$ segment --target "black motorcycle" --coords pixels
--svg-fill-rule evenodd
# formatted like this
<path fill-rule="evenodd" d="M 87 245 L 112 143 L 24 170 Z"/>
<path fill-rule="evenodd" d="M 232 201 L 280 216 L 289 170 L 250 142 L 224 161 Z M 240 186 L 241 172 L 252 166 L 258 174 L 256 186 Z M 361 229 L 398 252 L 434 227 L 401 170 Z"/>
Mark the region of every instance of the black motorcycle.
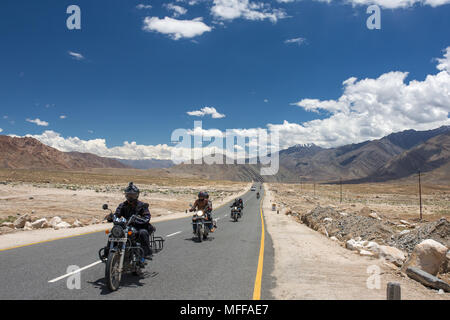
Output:
<path fill-rule="evenodd" d="M 106 234 L 109 234 L 108 239 L 108 245 L 99 251 L 100 260 L 106 264 L 105 273 L 106 284 L 111 291 L 115 291 L 119 288 L 122 274 L 129 272 L 137 276 L 141 276 L 147 263 L 144 257 L 144 251 L 142 246 L 139 241 L 139 232 L 132 224 L 136 216 L 132 215 L 128 221 L 124 218 L 115 218 L 113 221 L 113 226 L 111 230 L 106 230 Z M 154 253 L 160 252 L 163 248 L 164 239 L 161 237 L 155 237 L 153 231 L 150 235 L 150 245 Z M 108 205 L 104 204 L 102 209 L 107 210 Z"/>

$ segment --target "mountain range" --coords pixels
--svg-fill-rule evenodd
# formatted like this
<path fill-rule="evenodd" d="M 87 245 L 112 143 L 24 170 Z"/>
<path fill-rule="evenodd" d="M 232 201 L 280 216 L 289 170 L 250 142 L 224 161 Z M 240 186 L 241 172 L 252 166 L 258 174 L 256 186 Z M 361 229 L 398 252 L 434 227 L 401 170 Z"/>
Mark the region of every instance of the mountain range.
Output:
<path fill-rule="evenodd" d="M 332 148 L 322 148 L 313 144 L 296 145 L 279 152 L 279 172 L 272 176 L 262 176 L 260 172 L 261 164 L 235 164 L 212 165 L 202 164 L 185 164 L 175 165 L 169 160 L 148 159 L 138 160 L 115 159 L 102 157 L 88 153 L 70 152 L 63 152 L 45 145 L 30 137 L 21 138 L 5 136 L 0 136 L 0 168 L 26 168 L 71 169 L 82 170 L 92 168 L 131 168 L 147 170 L 157 170 L 163 168 L 168 175 L 194 177 L 217 180 L 298 182 L 302 181 L 335 182 L 341 180 L 348 183 L 375 182 L 403 179 L 416 174 L 419 170 L 424 173 L 428 180 L 446 184 L 450 183 L 450 126 L 444 126 L 436 129 L 425 131 L 408 130 L 391 134 L 379 139 Z"/>

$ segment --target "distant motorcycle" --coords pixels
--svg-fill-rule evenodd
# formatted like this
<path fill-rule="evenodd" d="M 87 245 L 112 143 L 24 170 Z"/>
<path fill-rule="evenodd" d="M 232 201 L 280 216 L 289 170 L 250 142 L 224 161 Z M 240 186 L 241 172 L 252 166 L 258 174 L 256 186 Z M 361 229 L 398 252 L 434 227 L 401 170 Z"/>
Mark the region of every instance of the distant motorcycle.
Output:
<path fill-rule="evenodd" d="M 256 196 L 258 200 L 260 197 L 260 193 L 258 191 Z"/>
<path fill-rule="evenodd" d="M 235 206 L 233 206 L 231 210 L 231 218 L 235 221 L 233 222 L 237 222 L 240 217 L 241 219 L 241 211 L 239 207 Z"/>
<path fill-rule="evenodd" d="M 194 234 L 199 242 L 202 242 L 202 240 L 206 240 L 208 237 L 213 222 L 210 220 L 208 218 L 204 211 L 200 210 L 199 210 L 194 213 L 194 214 L 192 218 L 193 230 Z"/>
<path fill-rule="evenodd" d="M 113 221 L 113 226 L 111 230 L 107 230 L 105 234 L 109 234 L 108 239 L 108 246 L 100 249 L 99 254 L 100 260 L 106 264 L 105 275 L 106 284 L 111 291 L 115 291 L 119 288 L 121 279 L 123 273 L 130 272 L 134 275 L 138 276 L 142 275 L 142 270 L 147 264 L 144 258 L 144 251 L 139 241 L 139 235 L 138 231 L 132 224 L 136 216 L 132 215 L 128 221 L 124 218 L 115 218 Z M 161 237 L 155 237 L 152 231 L 150 238 L 150 245 L 154 253 L 160 252 L 163 248 L 164 239 Z M 102 209 L 107 210 L 108 205 L 104 204 Z"/>

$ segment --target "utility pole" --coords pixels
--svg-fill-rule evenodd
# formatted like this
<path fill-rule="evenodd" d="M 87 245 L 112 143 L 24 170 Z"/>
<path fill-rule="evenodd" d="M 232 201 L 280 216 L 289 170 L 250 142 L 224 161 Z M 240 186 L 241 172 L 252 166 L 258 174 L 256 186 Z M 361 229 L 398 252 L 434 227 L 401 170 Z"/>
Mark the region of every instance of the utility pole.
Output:
<path fill-rule="evenodd" d="M 420 170 L 418 171 L 419 183 L 419 197 L 420 213 L 420 220 L 422 220 L 422 200 L 421 183 L 421 179 Z"/>
<path fill-rule="evenodd" d="M 340 203 L 342 203 L 342 180 L 340 177 Z"/>

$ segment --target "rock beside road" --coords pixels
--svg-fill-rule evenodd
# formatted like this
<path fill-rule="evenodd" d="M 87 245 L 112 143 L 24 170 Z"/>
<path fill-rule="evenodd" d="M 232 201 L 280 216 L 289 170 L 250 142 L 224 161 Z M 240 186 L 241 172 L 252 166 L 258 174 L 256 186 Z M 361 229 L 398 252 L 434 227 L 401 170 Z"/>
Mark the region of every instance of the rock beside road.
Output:
<path fill-rule="evenodd" d="M 404 265 L 402 269 L 404 271 L 409 267 L 415 267 L 428 273 L 434 276 L 436 276 L 445 262 L 446 260 L 446 255 L 448 251 L 448 248 L 442 244 L 432 239 L 428 239 L 423 241 L 415 247 L 412 253 Z"/>
<path fill-rule="evenodd" d="M 1 227 L 6 227 L 12 229 L 16 228 L 14 227 L 14 223 L 10 222 L 5 222 L 1 224 Z"/>
<path fill-rule="evenodd" d="M 450 285 L 444 281 L 428 273 L 427 272 L 415 267 L 409 267 L 406 269 L 406 273 L 410 278 L 415 280 L 419 282 L 428 287 L 438 290 L 442 290 L 448 292 L 450 292 Z"/>
<path fill-rule="evenodd" d="M 66 222 L 63 221 L 57 224 L 53 227 L 56 230 L 70 228 L 71 226 L 72 225 Z"/>
<path fill-rule="evenodd" d="M 32 223 L 31 224 L 32 228 L 34 229 L 38 229 L 45 228 L 49 227 L 49 225 L 47 221 L 48 220 L 44 218 L 36 220 Z"/>
<path fill-rule="evenodd" d="M 14 227 L 18 229 L 26 227 L 25 226 L 26 222 L 31 222 L 31 216 L 29 214 L 25 214 L 16 219 L 14 223 Z"/>
<path fill-rule="evenodd" d="M 387 261 L 390 262 L 399 267 L 401 267 L 406 259 L 406 257 L 405 253 L 401 250 L 397 248 L 383 245 L 379 247 L 379 255 Z"/>
<path fill-rule="evenodd" d="M 23 228 L 24 231 L 28 231 L 33 230 L 32 223 L 28 221 L 26 222 L 25 223 L 25 224 Z"/>
<path fill-rule="evenodd" d="M 82 224 L 79 220 L 75 220 L 75 221 L 72 225 L 72 227 L 82 227 L 84 226 L 83 223 Z"/>
<path fill-rule="evenodd" d="M 49 222 L 49 223 L 51 227 L 54 227 L 63 221 L 62 220 L 60 217 L 56 216 L 52 218 Z"/>

